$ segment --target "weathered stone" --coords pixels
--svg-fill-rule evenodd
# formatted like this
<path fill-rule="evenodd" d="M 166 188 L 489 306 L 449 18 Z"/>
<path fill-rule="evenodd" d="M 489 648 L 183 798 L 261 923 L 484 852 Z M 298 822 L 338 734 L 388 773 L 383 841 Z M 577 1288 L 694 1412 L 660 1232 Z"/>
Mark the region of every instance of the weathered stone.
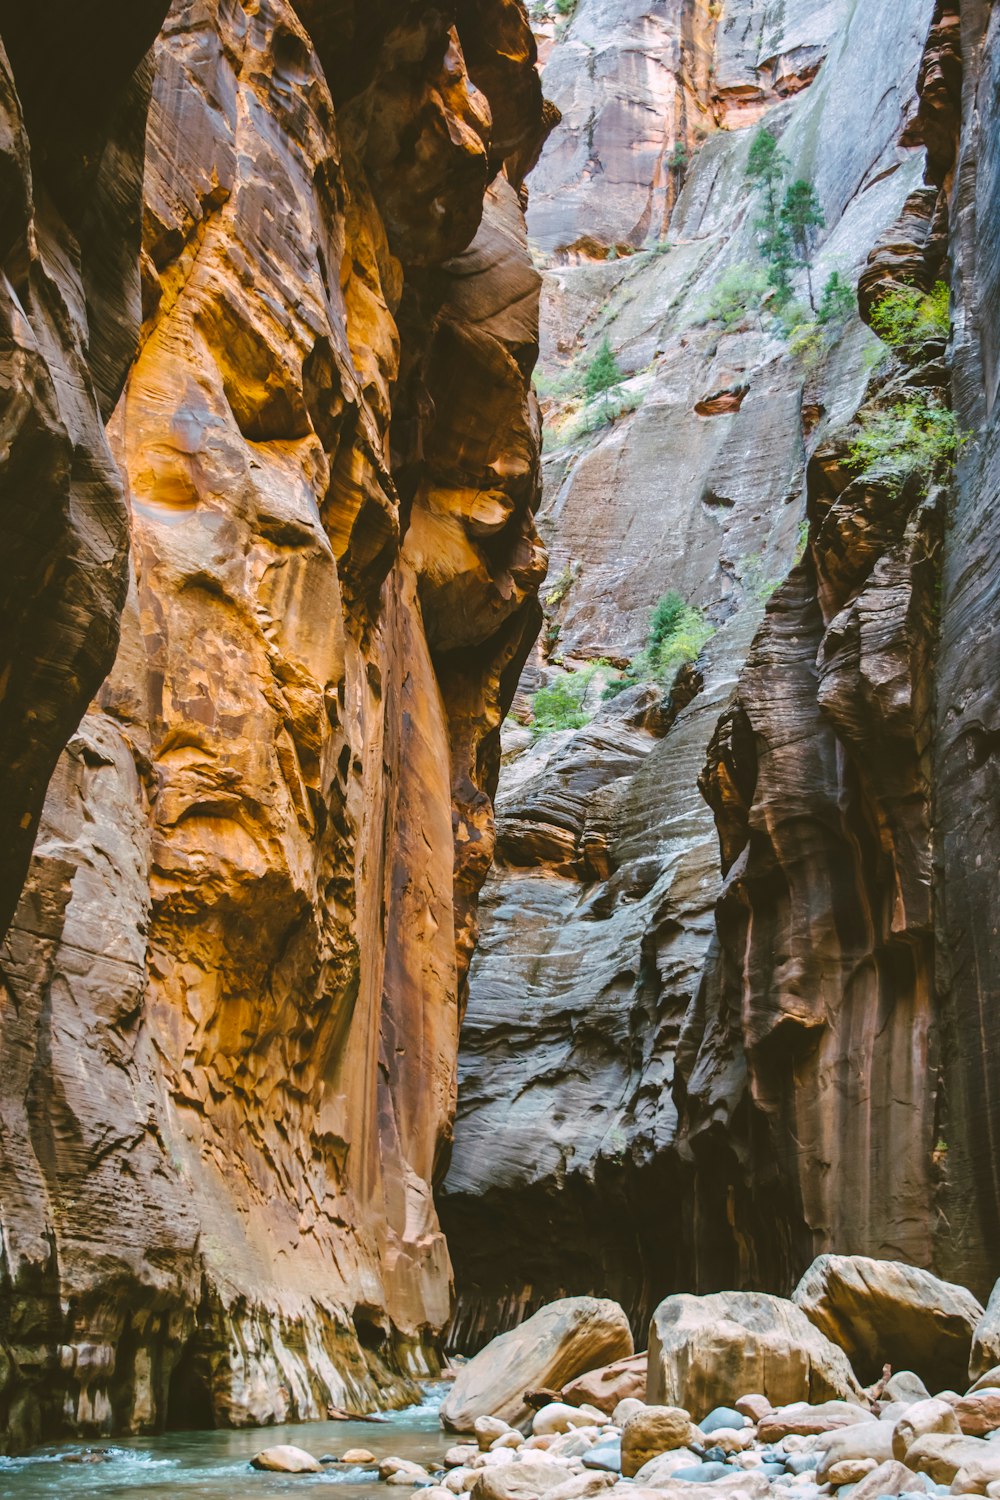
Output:
<path fill-rule="evenodd" d="M 525 1390 L 545 1386 L 561 1386 L 577 1375 L 634 1351 L 628 1320 L 617 1303 L 593 1298 L 566 1298 L 547 1305 L 522 1324 L 496 1339 L 462 1367 L 441 1408 L 441 1423 L 450 1430 L 471 1431 L 478 1416 L 493 1415 L 512 1423 L 526 1422 L 530 1412 L 523 1399 Z"/>
<path fill-rule="evenodd" d="M 592 1419 L 578 1407 L 562 1402 L 553 1402 L 537 1410 L 532 1419 L 532 1432 L 536 1434 L 563 1433 L 572 1428 L 588 1425 Z"/>
<path fill-rule="evenodd" d="M 0 448 L 4 517 L 20 530 L 24 496 L 37 523 L 31 558 L 11 553 L 34 602 L 5 594 L 48 663 L 41 680 L 25 647 L 0 709 L 5 799 L 29 840 L 56 739 L 66 741 L 110 657 L 128 584 L 116 667 L 60 759 L 3 963 L 1 1190 L 11 1271 L 0 1293 L 0 1322 L 23 1317 L 22 1353 L 0 1414 L 5 1446 L 60 1432 L 270 1423 L 413 1399 L 412 1373 L 435 1373 L 434 1334 L 449 1318 L 452 1273 L 430 1190 L 451 1132 L 458 1019 L 480 885 L 490 857 L 498 727 L 535 628 L 544 554 L 535 532 L 539 433 L 531 380 L 539 283 L 526 243 L 515 168 L 496 176 L 486 94 L 471 83 L 453 17 L 366 11 L 354 63 L 344 55 L 347 5 L 328 53 L 353 84 L 334 102 L 320 54 L 291 4 L 177 0 L 155 45 L 148 131 L 137 64 L 166 8 L 139 1 L 67 11 L 66 25 L 2 18 L 25 108 L 41 121 L 35 183 L 49 204 L 35 228 L 2 184 L 4 284 L 18 287 L 16 397 Z M 507 71 L 510 139 L 540 141 L 545 125 L 522 12 L 500 1 L 468 18 L 480 69 Z M 27 801 L 6 751 L 8 731 L 33 764 Z M 512 126 L 513 95 L 535 100 L 533 117 Z M 140 231 L 144 326 L 138 353 Z"/>
<path fill-rule="evenodd" d="M 891 1423 L 866 1420 L 827 1431 L 829 1435 L 825 1438 L 817 1467 L 817 1477 L 824 1483 L 830 1468 L 837 1463 L 871 1457 L 881 1464 L 894 1458 L 894 1427 Z"/>
<path fill-rule="evenodd" d="M 988 1388 L 964 1397 L 955 1402 L 952 1407 L 962 1433 L 973 1436 L 983 1436 L 1000 1428 L 1000 1388 Z"/>
<path fill-rule="evenodd" d="M 984 1451 L 966 1460 L 955 1474 L 951 1482 L 951 1491 L 955 1494 L 965 1494 L 969 1493 L 984 1494 L 989 1493 L 989 1487 L 1000 1483 L 1000 1451 L 995 1444 L 985 1445 Z"/>
<path fill-rule="evenodd" d="M 293 1445 L 277 1445 L 258 1452 L 250 1461 L 251 1467 L 263 1471 L 296 1474 L 322 1472 L 322 1466 L 317 1459 L 304 1450 Z"/>
<path fill-rule="evenodd" d="M 596 1370 L 590 1371 L 563 1387 L 562 1393 L 565 1400 L 577 1405 L 589 1403 L 608 1415 L 612 1415 L 623 1400 L 641 1398 L 645 1395 L 647 1356 L 644 1351 Z"/>
<path fill-rule="evenodd" d="M 907 10 L 799 3 L 764 7 L 729 1 L 716 29 L 700 4 L 685 7 L 677 74 L 672 5 L 612 10 L 603 0 L 559 28 L 546 65 L 558 81 L 569 127 L 551 138 L 529 212 L 544 244 L 567 244 L 545 271 L 542 396 L 551 435 L 541 516 L 552 557 L 551 645 L 532 662 L 520 706 L 527 723 L 531 691 L 556 664 L 636 657 L 657 598 L 674 585 L 717 626 L 697 663 L 695 692 L 654 715 L 637 701 L 604 704 L 586 727 L 541 737 L 505 764 L 498 828 L 499 864 L 487 883 L 485 939 L 475 957 L 464 1034 L 455 1149 L 441 1204 L 458 1277 L 457 1335 L 479 1342 L 522 1305 L 566 1285 L 557 1243 L 573 1244 L 578 1285 L 618 1296 L 638 1325 L 674 1287 L 790 1286 L 817 1252 L 842 1246 L 931 1265 L 941 1237 L 961 1238 L 972 1210 L 939 1219 L 934 1090 L 929 751 L 938 511 L 909 534 L 899 506 L 850 535 L 866 504 L 857 491 L 845 500 L 829 548 L 856 558 L 834 581 L 818 526 L 849 476 L 819 456 L 865 401 L 867 331 L 850 318 L 833 357 L 805 377 L 750 316 L 731 330 L 697 324 L 695 311 L 725 267 L 755 261 L 752 204 L 742 213 L 747 134 L 692 113 L 702 79 L 731 76 L 718 118 L 767 107 L 770 62 L 801 86 L 770 117 L 786 154 L 817 183 L 827 222 L 819 256 L 853 280 L 923 178 L 924 152 L 899 142 L 911 125 L 935 0 Z M 682 178 L 664 253 L 597 258 L 611 218 L 621 222 L 650 133 L 676 140 L 700 118 L 709 134 L 685 166 L 644 183 L 650 240 L 673 177 Z M 624 394 L 642 404 L 597 431 L 570 436 L 579 408 L 562 395 L 606 333 L 627 376 Z M 748 387 L 738 409 L 704 418 L 693 410 L 705 394 Z M 806 497 L 818 524 L 790 584 L 768 592 L 794 565 Z M 643 104 L 659 88 L 689 104 L 682 125 Z M 604 148 L 579 180 L 592 111 Z M 681 1232 L 647 1208 L 667 1196 L 678 1204 Z M 701 769 L 717 828 L 692 791 Z M 593 235 L 573 240 L 585 202 Z M 539 1213 L 558 1230 L 540 1246 Z M 633 109 L 639 153 L 626 154 Z M 897 972 L 901 942 L 913 969 Z"/>
<path fill-rule="evenodd" d="M 537 1460 L 526 1459 L 520 1462 L 498 1469 L 488 1469 L 482 1472 L 471 1491 L 477 1500 L 539 1500 L 557 1489 L 566 1482 L 566 1475 L 563 1469 L 552 1463 L 542 1463 Z"/>
<path fill-rule="evenodd" d="M 688 1448 L 681 1448 L 662 1453 L 647 1461 L 634 1476 L 637 1483 L 655 1488 L 670 1478 L 679 1471 L 697 1466 L 698 1456 Z"/>
<path fill-rule="evenodd" d="M 375 1463 L 376 1459 L 374 1454 L 370 1450 L 362 1448 L 349 1448 L 340 1457 L 340 1461 L 345 1464 L 363 1465 Z"/>
<path fill-rule="evenodd" d="M 893 1455 L 897 1460 L 903 1461 L 911 1446 L 919 1437 L 931 1433 L 957 1434 L 962 1431 L 955 1411 L 947 1401 L 936 1399 L 928 1399 L 909 1406 L 893 1427 L 892 1449 Z"/>
<path fill-rule="evenodd" d="M 475 1419 L 471 1429 L 475 1435 L 479 1449 L 485 1451 L 491 1447 L 494 1441 L 512 1430 L 510 1424 L 493 1415 L 483 1414 Z"/>
<path fill-rule="evenodd" d="M 990 1370 L 1000 1366 L 1000 1281 L 996 1281 L 987 1305 L 974 1330 L 969 1365 L 969 1378 L 973 1380 L 980 1378 Z"/>
<path fill-rule="evenodd" d="M 855 1484 L 867 1477 L 879 1466 L 874 1458 L 854 1458 L 852 1459 L 841 1459 L 826 1468 L 826 1480 L 835 1487 Z"/>
<path fill-rule="evenodd" d="M 992 1451 L 989 1445 L 983 1440 L 950 1433 L 931 1432 L 917 1438 L 907 1451 L 905 1458 L 906 1466 L 916 1471 L 925 1473 L 937 1483 L 950 1484 L 960 1469 L 990 1455 Z"/>
<path fill-rule="evenodd" d="M 915 1401 L 929 1399 L 931 1394 L 922 1380 L 914 1372 L 907 1370 L 895 1371 L 883 1387 L 882 1400 L 889 1403 L 904 1403 L 909 1404 Z"/>
<path fill-rule="evenodd" d="M 650 1404 L 627 1419 L 623 1427 L 621 1437 L 622 1475 L 632 1478 L 645 1463 L 663 1453 L 686 1447 L 694 1436 L 694 1428 L 688 1411 L 677 1407 Z"/>
<path fill-rule="evenodd" d="M 815 1402 L 858 1397 L 859 1387 L 844 1353 L 821 1334 L 793 1303 L 766 1294 L 732 1292 L 696 1297 L 681 1293 L 667 1299 L 655 1310 L 650 1332 L 648 1400 L 676 1402 L 693 1411 L 705 1411 L 749 1388 L 759 1389 L 775 1404 L 802 1400 Z"/>
<path fill-rule="evenodd" d="M 937 1384 L 951 1384 L 965 1377 L 974 1330 L 984 1311 L 968 1289 L 942 1281 L 927 1271 L 895 1261 L 875 1260 L 862 1256 L 822 1255 L 809 1267 L 792 1296 L 814 1324 L 845 1350 L 862 1379 L 873 1378 L 886 1362 L 904 1367 Z"/>
<path fill-rule="evenodd" d="M 751 1393 L 737 1398 L 734 1408 L 754 1423 L 759 1421 L 773 1410 L 773 1403 L 767 1398 L 758 1394 Z"/>
<path fill-rule="evenodd" d="M 922 1488 L 923 1481 L 917 1479 L 915 1472 L 909 1469 L 906 1465 L 890 1458 L 880 1463 L 859 1482 L 854 1493 L 858 1500 L 879 1500 L 879 1496 L 897 1496 L 904 1492 Z"/>

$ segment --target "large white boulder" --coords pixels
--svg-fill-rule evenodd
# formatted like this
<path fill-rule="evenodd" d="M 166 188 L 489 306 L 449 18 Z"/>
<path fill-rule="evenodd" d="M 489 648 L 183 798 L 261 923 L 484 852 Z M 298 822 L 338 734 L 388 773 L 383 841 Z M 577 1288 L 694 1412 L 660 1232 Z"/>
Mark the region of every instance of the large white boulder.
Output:
<path fill-rule="evenodd" d="M 860 1387 L 845 1354 L 810 1322 L 800 1308 L 786 1299 L 756 1292 L 723 1292 L 702 1296 L 675 1294 L 661 1303 L 654 1314 L 650 1330 L 647 1401 L 680 1406 L 689 1410 L 696 1421 L 718 1405 L 730 1404 L 749 1390 L 762 1394 L 776 1406 L 799 1401 L 822 1402 L 833 1398 L 861 1402 Z"/>
<path fill-rule="evenodd" d="M 472 1432 L 477 1416 L 492 1415 L 518 1426 L 526 1425 L 532 1415 L 524 1399 L 526 1391 L 543 1388 L 558 1389 L 585 1372 L 633 1354 L 634 1346 L 628 1320 L 622 1308 L 613 1301 L 588 1297 L 565 1298 L 546 1305 L 520 1325 L 495 1339 L 463 1366 L 441 1409 L 441 1422 L 449 1431 Z"/>

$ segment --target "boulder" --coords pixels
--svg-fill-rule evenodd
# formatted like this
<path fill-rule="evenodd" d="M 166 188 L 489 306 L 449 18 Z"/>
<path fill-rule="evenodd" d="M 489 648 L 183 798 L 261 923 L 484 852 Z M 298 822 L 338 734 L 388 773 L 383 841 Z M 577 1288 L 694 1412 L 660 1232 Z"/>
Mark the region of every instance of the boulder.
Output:
<path fill-rule="evenodd" d="M 962 1432 L 971 1436 L 983 1436 L 1000 1428 L 1000 1388 L 985 1388 L 973 1392 L 953 1403 L 953 1409 Z"/>
<path fill-rule="evenodd" d="M 612 1421 L 615 1426 L 622 1428 L 629 1417 L 642 1410 L 645 1406 L 645 1401 L 637 1398 L 627 1398 L 617 1404 L 612 1413 Z"/>
<path fill-rule="evenodd" d="M 385 1482 L 391 1482 L 399 1475 L 411 1477 L 414 1483 L 429 1477 L 421 1464 L 396 1456 L 390 1456 L 381 1460 L 378 1465 L 379 1477 Z"/>
<path fill-rule="evenodd" d="M 293 1445 L 277 1445 L 258 1452 L 250 1461 L 252 1468 L 270 1472 L 294 1474 L 317 1473 L 323 1472 L 323 1468 L 316 1458 L 304 1450 Z"/>
<path fill-rule="evenodd" d="M 524 1391 L 545 1387 L 560 1388 L 578 1376 L 635 1352 L 627 1317 L 619 1305 L 606 1299 L 578 1297 L 561 1299 L 547 1305 L 517 1327 L 495 1339 L 463 1366 L 441 1408 L 441 1422 L 449 1431 L 471 1432 L 477 1417 L 490 1414 L 518 1426 L 528 1423 L 531 1413 L 524 1400 Z"/>
<path fill-rule="evenodd" d="M 514 1430 L 508 1423 L 492 1416 L 485 1415 L 476 1418 L 472 1427 L 479 1448 L 483 1451 L 488 1450 L 496 1439 Z"/>
<path fill-rule="evenodd" d="M 576 1475 L 560 1484 L 557 1488 L 549 1492 L 545 1500 L 589 1500 L 595 1496 L 603 1496 L 609 1488 L 618 1482 L 617 1473 L 591 1472 L 586 1474 Z"/>
<path fill-rule="evenodd" d="M 748 1427 L 734 1428 L 720 1427 L 712 1430 L 710 1440 L 712 1448 L 720 1448 L 727 1454 L 735 1454 L 751 1447 L 753 1442 L 753 1431 Z"/>
<path fill-rule="evenodd" d="M 698 1463 L 698 1456 L 686 1447 L 662 1453 L 646 1462 L 634 1477 L 637 1484 L 657 1488 L 680 1470 L 695 1467 Z"/>
<path fill-rule="evenodd" d="M 647 1354 L 643 1352 L 588 1372 L 565 1385 L 562 1390 L 563 1400 L 575 1405 L 591 1404 L 609 1416 L 622 1400 L 645 1397 L 647 1372 Z"/>
<path fill-rule="evenodd" d="M 845 1485 L 854 1485 L 872 1473 L 878 1466 L 876 1460 L 871 1458 L 855 1458 L 851 1459 L 843 1459 L 830 1466 L 826 1473 L 826 1480 L 836 1488 Z"/>
<path fill-rule="evenodd" d="M 646 1478 L 637 1477 L 634 1483 L 623 1482 L 606 1493 L 615 1500 L 644 1500 L 648 1495 L 657 1500 L 765 1500 L 771 1490 L 767 1478 L 759 1472 L 732 1471 L 729 1476 L 712 1482 L 692 1482 L 671 1478 L 658 1481 L 654 1488 Z"/>
<path fill-rule="evenodd" d="M 719 1406 L 710 1411 L 703 1419 L 699 1420 L 698 1425 L 701 1431 L 706 1434 L 711 1434 L 720 1429 L 741 1429 L 748 1425 L 748 1421 L 739 1410 L 729 1407 Z"/>
<path fill-rule="evenodd" d="M 929 1433 L 960 1434 L 961 1430 L 957 1416 L 952 1406 L 946 1401 L 933 1398 L 912 1404 L 896 1422 L 893 1429 L 892 1454 L 898 1460 L 904 1460 L 907 1453 L 917 1439 Z"/>
<path fill-rule="evenodd" d="M 384 1483 L 390 1486 L 399 1487 L 405 1486 L 410 1487 L 427 1485 L 430 1481 L 430 1474 L 418 1464 L 411 1469 L 396 1471 L 385 1478 Z"/>
<path fill-rule="evenodd" d="M 623 1428 L 621 1436 L 622 1474 L 626 1477 L 633 1477 L 644 1464 L 658 1455 L 686 1446 L 694 1436 L 693 1426 L 688 1411 L 678 1407 L 663 1405 L 648 1405 L 628 1419 Z"/>
<path fill-rule="evenodd" d="M 544 1463 L 537 1459 L 526 1459 L 502 1468 L 489 1468 L 482 1471 L 470 1492 L 476 1500 L 540 1500 L 566 1483 L 567 1477 L 565 1470 L 555 1463 Z"/>
<path fill-rule="evenodd" d="M 672 1295 L 659 1305 L 651 1321 L 647 1400 L 703 1412 L 733 1400 L 740 1392 L 757 1391 L 776 1405 L 800 1400 L 817 1401 L 838 1398 L 860 1401 L 860 1388 L 845 1354 L 812 1325 L 801 1310 L 790 1301 L 760 1292 L 723 1292 L 700 1297 L 687 1294 Z"/>
<path fill-rule="evenodd" d="M 976 1379 L 970 1387 L 968 1394 L 984 1388 L 1000 1388 L 1000 1365 L 992 1367 Z"/>
<path fill-rule="evenodd" d="M 952 1494 L 986 1494 L 990 1485 L 1000 1484 L 1000 1444 L 987 1444 L 984 1451 L 967 1460 L 956 1473 L 951 1483 Z"/>
<path fill-rule="evenodd" d="M 937 1483 L 950 1485 L 961 1468 L 974 1463 L 991 1452 L 991 1445 L 980 1439 L 954 1434 L 934 1432 L 925 1434 L 917 1438 L 905 1456 L 905 1464 L 913 1470 L 927 1474 Z"/>
<path fill-rule="evenodd" d="M 773 1410 L 773 1403 L 762 1395 L 755 1393 L 748 1393 L 738 1398 L 734 1404 L 735 1409 L 754 1423 L 758 1422 Z"/>
<path fill-rule="evenodd" d="M 911 1490 L 914 1486 L 919 1490 L 925 1482 L 904 1464 L 892 1458 L 881 1463 L 859 1482 L 850 1500 L 878 1500 L 881 1496 L 894 1497 Z"/>
<path fill-rule="evenodd" d="M 582 1412 L 579 1407 L 563 1402 L 553 1402 L 537 1410 L 533 1416 L 531 1425 L 533 1434 L 563 1433 L 574 1427 L 592 1425 L 593 1416 Z"/>
<path fill-rule="evenodd" d="M 511 1429 L 495 1438 L 490 1445 L 490 1452 L 502 1448 L 510 1448 L 516 1450 L 523 1446 L 525 1442 L 524 1436 L 517 1429 Z"/>
<path fill-rule="evenodd" d="M 468 1444 L 460 1444 L 449 1448 L 444 1455 L 444 1465 L 448 1468 L 456 1468 L 466 1465 L 480 1451 L 478 1445 Z"/>
<path fill-rule="evenodd" d="M 865 1381 L 875 1381 L 886 1363 L 910 1370 L 937 1387 L 965 1380 L 974 1333 L 983 1313 L 981 1305 L 967 1288 L 941 1280 L 929 1272 L 900 1262 L 857 1256 L 820 1255 L 809 1267 L 793 1293 L 793 1300 L 819 1329 L 846 1352 L 857 1374 Z"/>
<path fill-rule="evenodd" d="M 602 1471 L 619 1475 L 622 1471 L 622 1453 L 620 1437 L 605 1439 L 593 1445 L 582 1457 L 583 1466 L 589 1470 Z"/>
<path fill-rule="evenodd" d="M 362 1448 L 352 1448 L 347 1450 L 340 1456 L 340 1462 L 349 1465 L 369 1465 L 376 1462 L 376 1457 L 370 1450 Z"/>
<path fill-rule="evenodd" d="M 828 1477 L 828 1471 L 837 1464 L 871 1457 L 878 1465 L 895 1457 L 893 1441 L 894 1428 L 891 1424 L 870 1420 L 831 1432 L 823 1445 L 817 1466 L 817 1476 L 820 1482 L 825 1482 Z"/>
<path fill-rule="evenodd" d="M 758 1439 L 764 1444 L 777 1442 L 790 1435 L 809 1436 L 836 1432 L 843 1428 L 873 1424 L 871 1411 L 847 1401 L 829 1401 L 812 1405 L 807 1402 L 797 1402 L 780 1407 L 760 1420 L 757 1426 Z"/>
<path fill-rule="evenodd" d="M 968 1374 L 969 1380 L 975 1380 L 994 1367 L 1000 1366 L 1000 1279 L 993 1289 L 986 1308 L 979 1319 L 973 1332 Z"/>
<path fill-rule="evenodd" d="M 882 1396 L 883 1402 L 911 1404 L 916 1401 L 929 1399 L 931 1393 L 920 1378 L 913 1371 L 901 1370 L 894 1373 L 885 1384 Z"/>

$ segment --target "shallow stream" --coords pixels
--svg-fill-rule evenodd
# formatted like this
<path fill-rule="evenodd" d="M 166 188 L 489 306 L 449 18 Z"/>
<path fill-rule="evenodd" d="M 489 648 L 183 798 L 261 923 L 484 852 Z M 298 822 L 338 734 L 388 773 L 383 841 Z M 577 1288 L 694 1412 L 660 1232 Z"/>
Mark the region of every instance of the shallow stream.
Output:
<path fill-rule="evenodd" d="M 331 1421 L 252 1429 L 173 1433 L 152 1437 L 45 1445 L 32 1454 L 14 1459 L 0 1458 L 0 1497 L 4 1500 L 78 1500 L 102 1500 L 106 1497 L 148 1497 L 152 1500 L 182 1500 L 268 1500 L 280 1496 L 336 1493 L 336 1500 L 373 1500 L 379 1485 L 377 1468 L 346 1468 L 335 1464 L 317 1475 L 283 1475 L 252 1471 L 248 1460 L 261 1449 L 284 1443 L 293 1444 L 318 1457 L 363 1447 L 380 1459 L 391 1455 L 427 1463 L 439 1462 L 451 1441 L 439 1426 L 438 1410 L 445 1386 L 425 1386 L 423 1403 L 388 1415 L 381 1423 Z M 111 1455 L 105 1462 L 80 1462 L 81 1457 L 98 1451 Z"/>

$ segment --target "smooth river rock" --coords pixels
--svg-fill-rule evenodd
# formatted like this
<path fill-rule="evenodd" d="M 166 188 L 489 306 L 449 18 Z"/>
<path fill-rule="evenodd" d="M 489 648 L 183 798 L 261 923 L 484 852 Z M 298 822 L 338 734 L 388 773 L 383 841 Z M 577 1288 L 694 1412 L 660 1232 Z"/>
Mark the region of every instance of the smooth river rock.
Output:
<path fill-rule="evenodd" d="M 985 1311 L 968 1289 L 942 1280 L 927 1271 L 896 1261 L 829 1254 L 818 1257 L 805 1273 L 791 1296 L 814 1324 L 844 1349 L 862 1380 L 874 1380 L 885 1364 L 908 1368 L 938 1388 L 965 1384 L 974 1334 Z"/>
<path fill-rule="evenodd" d="M 632 1336 L 626 1316 L 616 1303 L 592 1297 L 564 1298 L 548 1304 L 517 1327 L 495 1339 L 462 1367 L 440 1410 L 442 1424 L 451 1431 L 472 1431 L 477 1417 L 490 1414 L 515 1425 L 525 1423 L 531 1415 L 523 1394 L 532 1389 L 558 1388 L 580 1374 L 634 1353 Z"/>
<path fill-rule="evenodd" d="M 681 1293 L 662 1301 L 654 1314 L 650 1331 L 648 1397 L 651 1402 L 672 1402 L 691 1411 L 697 1417 L 749 1390 L 760 1392 L 776 1404 L 797 1401 L 860 1400 L 860 1388 L 845 1354 L 819 1331 L 793 1302 L 762 1293 L 726 1292 L 697 1297 Z"/>

